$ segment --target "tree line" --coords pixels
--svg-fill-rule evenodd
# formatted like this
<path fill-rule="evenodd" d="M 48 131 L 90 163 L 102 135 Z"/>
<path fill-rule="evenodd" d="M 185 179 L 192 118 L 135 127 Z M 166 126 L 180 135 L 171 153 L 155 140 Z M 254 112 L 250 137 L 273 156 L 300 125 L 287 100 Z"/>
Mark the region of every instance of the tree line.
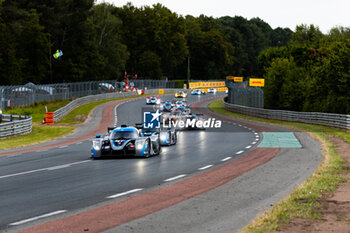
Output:
<path fill-rule="evenodd" d="M 180 79 L 187 79 L 187 74 L 192 79 L 221 79 L 227 75 L 246 76 L 256 76 L 260 74 L 258 69 L 257 58 L 260 52 L 267 47 L 273 47 L 284 48 L 292 36 L 292 31 L 287 28 L 279 28 L 273 29 L 265 22 L 258 18 L 248 20 L 240 16 L 215 18 L 202 15 L 198 17 L 179 15 L 160 4 L 138 8 L 129 3 L 122 7 L 116 7 L 107 3 L 95 4 L 93 0 L 0 0 L 0 85 L 14 85 L 32 82 L 36 84 L 100 80 L 123 80 L 125 70 L 131 75 L 137 74 L 139 78 L 152 79 L 167 78 L 171 80 Z M 58 59 L 54 59 L 53 54 L 60 49 L 64 55 Z"/>
<path fill-rule="evenodd" d="M 323 34 L 319 29 L 313 25 L 301 25 L 296 27 L 296 32 L 293 33 L 292 40 L 285 46 L 265 49 L 258 57 L 259 70 L 261 76 L 265 78 L 265 86 L 264 90 L 265 104 L 266 108 L 302 111 L 313 111 L 350 114 L 350 28 L 338 27 L 331 29 L 328 34 Z"/>

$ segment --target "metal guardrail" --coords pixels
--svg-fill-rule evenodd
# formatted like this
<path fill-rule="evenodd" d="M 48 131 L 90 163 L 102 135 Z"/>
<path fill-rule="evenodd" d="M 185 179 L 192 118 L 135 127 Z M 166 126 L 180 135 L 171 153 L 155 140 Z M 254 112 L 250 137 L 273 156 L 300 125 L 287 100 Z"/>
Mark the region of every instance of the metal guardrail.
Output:
<path fill-rule="evenodd" d="M 1 123 L 0 126 L 0 139 L 3 139 L 11 136 L 20 135 L 31 133 L 32 129 L 32 117 L 28 116 L 19 115 L 1 114 L 0 116 L 1 122 L 6 122 L 7 120 L 7 123 Z"/>
<path fill-rule="evenodd" d="M 74 109 L 84 104 L 104 100 L 117 98 L 126 97 L 137 96 L 137 92 L 121 92 L 119 93 L 112 93 L 95 95 L 83 97 L 77 99 L 70 102 L 70 103 L 54 112 L 54 121 L 56 122 L 63 118 L 65 116 Z M 159 89 L 153 89 L 151 90 L 147 90 L 146 89 L 145 94 L 158 94 Z M 177 91 L 181 89 L 164 89 L 164 93 L 172 93 Z"/>
<path fill-rule="evenodd" d="M 239 105 L 227 103 L 227 99 L 225 97 L 224 102 L 224 107 L 226 110 L 246 115 L 263 118 L 270 119 L 287 121 L 307 123 L 335 127 L 350 130 L 350 115 L 340 114 L 327 113 L 313 112 L 302 112 L 279 110 L 274 110 L 250 107 Z"/>

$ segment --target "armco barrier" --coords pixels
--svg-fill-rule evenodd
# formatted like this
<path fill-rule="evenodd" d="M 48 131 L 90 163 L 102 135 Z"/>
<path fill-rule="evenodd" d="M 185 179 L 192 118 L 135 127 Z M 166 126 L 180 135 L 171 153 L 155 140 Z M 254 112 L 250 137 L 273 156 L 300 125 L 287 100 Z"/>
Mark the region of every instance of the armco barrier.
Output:
<path fill-rule="evenodd" d="M 83 97 L 77 99 L 70 102 L 70 103 L 54 112 L 54 121 L 56 122 L 63 118 L 65 116 L 74 109 L 84 104 L 85 104 L 97 101 L 111 99 L 125 97 L 137 96 L 137 92 L 122 92 L 118 93 L 112 93 L 95 95 Z M 145 90 L 145 94 L 158 94 L 158 89 L 153 89 L 151 90 Z M 181 89 L 163 89 L 165 94 L 168 93 L 172 93 L 177 91 Z"/>
<path fill-rule="evenodd" d="M 340 128 L 350 130 L 350 115 L 340 114 L 325 113 L 315 112 L 298 112 L 294 111 L 274 110 L 258 108 L 249 107 L 227 103 L 225 97 L 224 103 L 224 107 L 226 110 L 246 115 L 252 116 L 269 119 L 297 122 L 316 124 Z"/>
<path fill-rule="evenodd" d="M 32 117 L 28 116 L 16 115 L 5 114 L 1 114 L 1 116 L 2 122 L 4 122 L 8 121 L 7 123 L 1 123 L 0 126 L 0 139 L 3 139 L 11 136 L 27 134 L 31 132 L 32 130 Z"/>

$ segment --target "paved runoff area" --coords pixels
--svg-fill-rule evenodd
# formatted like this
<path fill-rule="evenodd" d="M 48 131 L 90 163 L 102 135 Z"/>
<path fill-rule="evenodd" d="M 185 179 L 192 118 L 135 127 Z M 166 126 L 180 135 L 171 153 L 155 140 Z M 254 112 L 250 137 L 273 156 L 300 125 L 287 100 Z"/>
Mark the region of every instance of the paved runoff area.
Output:
<path fill-rule="evenodd" d="M 293 132 L 263 132 L 263 138 L 262 142 L 258 145 L 258 147 L 263 148 L 302 148 L 302 146 L 298 140 L 295 136 Z"/>

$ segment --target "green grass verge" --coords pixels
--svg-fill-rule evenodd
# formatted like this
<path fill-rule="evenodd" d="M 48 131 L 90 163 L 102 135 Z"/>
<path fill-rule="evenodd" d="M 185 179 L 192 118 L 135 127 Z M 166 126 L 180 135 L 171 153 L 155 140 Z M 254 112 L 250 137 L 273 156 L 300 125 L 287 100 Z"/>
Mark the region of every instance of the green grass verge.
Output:
<path fill-rule="evenodd" d="M 135 96 L 133 97 L 128 97 L 118 98 L 106 100 L 99 101 L 86 104 L 80 106 L 71 111 L 69 114 L 64 117 L 59 121 L 57 123 L 75 124 L 79 124 L 84 123 L 88 116 L 97 106 L 108 102 L 124 99 L 131 98 L 135 98 Z"/>
<path fill-rule="evenodd" d="M 47 102 L 49 101 L 44 101 L 39 103 L 35 103 L 27 107 L 19 108 L 8 109 L 3 111 L 4 114 L 24 115 L 28 115 L 32 116 L 32 121 L 36 123 L 41 123 L 46 114 L 45 106 L 47 106 L 49 112 L 53 112 L 62 107 L 68 104 L 71 100 L 54 100 L 54 101 Z"/>
<path fill-rule="evenodd" d="M 295 217 L 316 219 L 321 217 L 319 213 L 315 211 L 315 207 L 320 206 L 318 201 L 327 191 L 334 191 L 339 184 L 345 180 L 339 175 L 343 170 L 343 165 L 345 161 L 334 149 L 334 145 L 328 140 L 327 134 L 329 133 L 340 137 L 349 142 L 350 136 L 349 132 L 343 130 L 322 126 L 300 123 L 271 120 L 247 116 L 228 111 L 223 108 L 222 100 L 209 103 L 209 109 L 214 112 L 236 118 L 266 123 L 285 127 L 306 132 L 321 142 L 324 156 L 324 160 L 322 163 L 309 179 L 308 179 L 291 193 L 291 195 L 277 204 L 269 211 L 260 216 L 252 223 L 242 230 L 243 233 L 251 232 L 262 233 L 278 230 L 281 226 L 288 223 L 291 218 Z"/>
<path fill-rule="evenodd" d="M 30 134 L 17 136 L 9 138 L 2 140 L 0 140 L 0 150 L 2 150 L 21 147 L 22 146 L 27 146 L 32 145 L 54 139 L 55 138 L 61 137 L 71 132 L 75 129 L 75 127 L 69 126 L 57 126 L 53 127 L 49 126 L 36 126 L 32 128 L 32 133 Z"/>

